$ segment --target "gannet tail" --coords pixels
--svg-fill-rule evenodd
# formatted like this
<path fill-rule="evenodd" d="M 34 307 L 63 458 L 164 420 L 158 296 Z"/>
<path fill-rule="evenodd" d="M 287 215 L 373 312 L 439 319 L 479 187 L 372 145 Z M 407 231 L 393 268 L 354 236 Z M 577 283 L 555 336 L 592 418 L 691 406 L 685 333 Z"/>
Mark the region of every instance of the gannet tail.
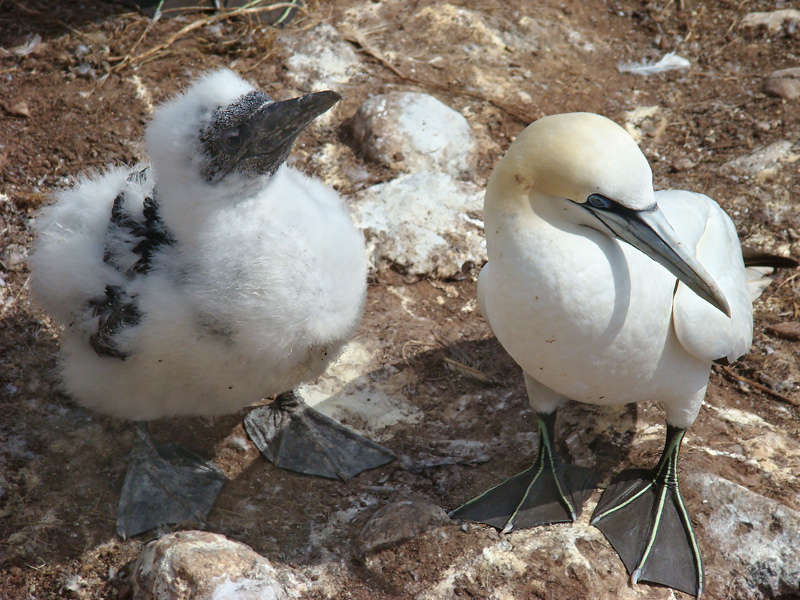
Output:
<path fill-rule="evenodd" d="M 782 256 L 760 252 L 747 248 L 743 248 L 742 250 L 746 272 L 746 278 L 748 291 L 750 295 L 751 301 L 755 301 L 772 281 L 770 277 L 776 269 L 783 268 L 796 268 L 800 265 L 800 261 L 790 257 Z"/>

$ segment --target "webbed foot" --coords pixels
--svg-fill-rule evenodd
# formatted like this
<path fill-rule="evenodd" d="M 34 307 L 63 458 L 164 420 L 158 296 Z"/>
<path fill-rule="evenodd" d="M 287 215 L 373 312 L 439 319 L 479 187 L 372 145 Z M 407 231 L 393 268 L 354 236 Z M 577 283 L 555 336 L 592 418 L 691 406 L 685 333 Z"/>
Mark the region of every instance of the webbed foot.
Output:
<path fill-rule="evenodd" d="M 227 478 L 215 464 L 179 445 L 170 443 L 153 446 L 145 427 L 140 425 L 136 427 L 139 440 L 131 454 L 129 465 L 122 488 L 117 517 L 117 534 L 124 539 L 162 525 L 179 523 L 194 518 L 204 520 L 212 509 L 218 495 Z"/>
<path fill-rule="evenodd" d="M 301 473 L 346 481 L 363 471 L 381 466 L 394 460 L 395 456 L 391 451 L 345 427 L 308 406 L 292 391 L 278 396 L 272 404 L 254 409 L 244 418 L 244 426 L 251 439 L 265 457 L 278 467 Z"/>
<path fill-rule="evenodd" d="M 597 480 L 597 474 L 589 468 L 565 464 L 557 456 L 552 444 L 556 413 L 547 414 L 537 414 L 539 430 L 539 450 L 533 466 L 470 501 L 449 514 L 453 518 L 482 522 L 507 532 L 513 529 L 528 528 L 540 525 L 575 521 L 579 517 L 583 505 L 594 490 Z"/>
<path fill-rule="evenodd" d="M 685 430 L 668 425 L 667 444 L 656 469 L 623 471 L 604 492 L 593 514 L 592 524 L 600 529 L 619 555 L 631 576 L 631 582 L 645 581 L 664 585 L 699 597 L 703 589 L 704 579 L 701 555 L 678 485 L 676 469 L 679 449 Z"/>

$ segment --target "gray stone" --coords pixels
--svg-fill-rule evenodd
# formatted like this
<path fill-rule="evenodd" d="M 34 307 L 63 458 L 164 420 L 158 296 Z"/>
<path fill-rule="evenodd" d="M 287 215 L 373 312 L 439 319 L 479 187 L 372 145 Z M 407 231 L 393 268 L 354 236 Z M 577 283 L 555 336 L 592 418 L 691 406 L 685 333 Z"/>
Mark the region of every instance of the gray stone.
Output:
<path fill-rule="evenodd" d="M 740 157 L 723 164 L 721 170 L 723 173 L 753 177 L 763 176 L 768 171 L 777 169 L 782 161 L 790 157 L 793 143 L 789 141 L 784 140 L 774 143 L 749 155 Z"/>
<path fill-rule="evenodd" d="M 800 97 L 800 68 L 789 68 L 776 71 L 770 74 L 764 81 L 764 91 L 769 95 L 785 99 L 790 100 Z"/>
<path fill-rule="evenodd" d="M 411 275 L 445 278 L 459 274 L 466 263 L 481 265 L 486 259 L 485 240 L 483 234 L 483 192 L 476 186 L 457 181 L 447 174 L 423 171 L 413 174 L 403 175 L 389 182 L 370 187 L 357 194 L 351 206 L 355 224 L 365 232 L 372 269 L 378 269 L 395 264 Z"/>
<path fill-rule="evenodd" d="M 431 440 L 426 443 L 424 449 L 420 449 L 411 457 L 401 457 L 401 464 L 404 469 L 410 472 L 417 472 L 434 467 L 458 464 L 464 464 L 473 466 L 482 463 L 488 462 L 491 458 L 488 452 L 488 444 L 474 440 L 459 439 L 461 440 Z"/>
<path fill-rule="evenodd" d="M 278 570 L 265 558 L 259 555 L 246 545 L 229 540 L 222 535 L 197 531 L 185 531 L 168 535 L 147 545 L 137 560 L 133 570 L 133 600 L 287 600 L 299 597 L 306 586 L 298 581 L 298 577 L 285 568 Z"/>
<path fill-rule="evenodd" d="M 422 535 L 432 528 L 453 523 L 441 507 L 423 500 L 405 500 L 390 504 L 379 509 L 365 525 L 356 542 L 359 553 L 363 555 L 392 547 Z"/>
<path fill-rule="evenodd" d="M 373 96 L 364 102 L 355 116 L 353 128 L 355 140 L 369 159 L 389 167 L 406 172 L 422 170 L 443 171 L 455 176 L 472 170 L 476 148 L 469 125 L 464 116 L 428 94 L 416 92 L 394 92 L 384 95 Z"/>
<path fill-rule="evenodd" d="M 730 572 L 724 575 L 719 583 L 727 588 L 730 598 L 754 599 L 792 596 L 800 592 L 800 513 L 715 474 L 704 473 L 688 475 L 686 482 L 698 489 L 698 495 L 703 498 L 708 514 L 704 529 L 706 545 L 713 545 L 713 552 L 720 553 L 731 565 Z M 710 580 L 709 588 L 715 583 Z"/>

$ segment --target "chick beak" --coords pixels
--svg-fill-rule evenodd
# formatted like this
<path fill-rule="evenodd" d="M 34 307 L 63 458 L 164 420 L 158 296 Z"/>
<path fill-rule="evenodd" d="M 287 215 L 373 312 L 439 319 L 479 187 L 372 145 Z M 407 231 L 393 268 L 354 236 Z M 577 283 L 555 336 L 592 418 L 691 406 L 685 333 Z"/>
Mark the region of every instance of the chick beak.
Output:
<path fill-rule="evenodd" d="M 245 156 L 254 156 L 271 157 L 269 162 L 278 165 L 284 161 L 296 138 L 309 123 L 328 110 L 342 97 L 334 91 L 324 91 L 292 99 L 265 104 L 250 118 L 247 124 L 249 131 L 249 146 Z"/>

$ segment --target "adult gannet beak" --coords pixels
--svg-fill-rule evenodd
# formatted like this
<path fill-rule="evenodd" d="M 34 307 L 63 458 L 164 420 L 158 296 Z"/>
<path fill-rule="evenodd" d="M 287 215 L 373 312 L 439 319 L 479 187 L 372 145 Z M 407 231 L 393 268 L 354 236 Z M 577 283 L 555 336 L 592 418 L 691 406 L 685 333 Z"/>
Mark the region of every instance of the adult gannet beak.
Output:
<path fill-rule="evenodd" d="M 591 195 L 587 202 L 579 205 L 587 210 L 618 238 L 633 246 L 663 266 L 699 296 L 730 317 L 731 311 L 727 300 L 722 291 L 711 276 L 679 238 L 662 211 L 656 205 L 644 210 L 633 210 L 600 195 Z"/>

